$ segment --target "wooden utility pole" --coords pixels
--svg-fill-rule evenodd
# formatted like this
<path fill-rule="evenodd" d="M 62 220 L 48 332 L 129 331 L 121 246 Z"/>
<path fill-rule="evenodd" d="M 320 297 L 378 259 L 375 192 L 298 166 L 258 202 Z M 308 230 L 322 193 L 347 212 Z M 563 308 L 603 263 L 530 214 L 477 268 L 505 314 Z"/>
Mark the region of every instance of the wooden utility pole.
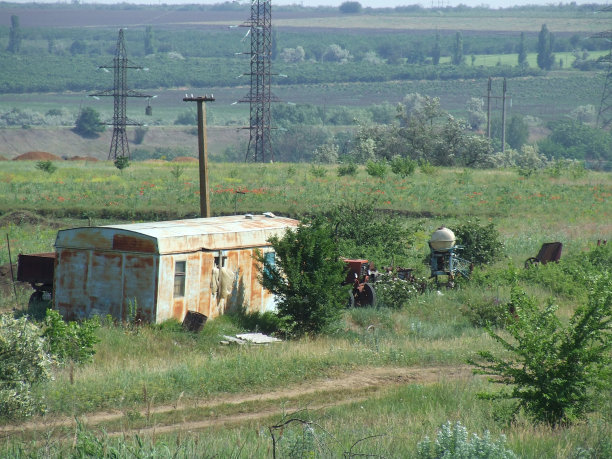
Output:
<path fill-rule="evenodd" d="M 208 178 L 208 164 L 207 141 L 206 118 L 206 113 L 205 102 L 214 101 L 213 94 L 209 95 L 194 97 L 193 96 L 183 98 L 183 102 L 197 102 L 198 126 L 198 141 L 199 163 L 200 193 L 200 216 L 204 218 L 210 217 L 209 183 Z"/>
<path fill-rule="evenodd" d="M 502 146 L 502 153 L 505 152 L 506 129 L 506 96 L 507 86 L 506 79 L 505 77 L 503 81 L 502 114 L 502 140 L 501 138 Z"/>
<path fill-rule="evenodd" d="M 501 144 L 502 152 L 505 152 L 506 123 L 506 99 L 510 97 L 507 95 L 507 85 L 506 78 L 504 78 L 503 83 L 503 96 L 491 96 L 492 88 L 492 79 L 490 76 L 488 80 L 487 101 L 487 138 L 491 139 L 491 99 L 502 99 L 502 135 Z"/>
<path fill-rule="evenodd" d="M 491 123 L 490 119 L 491 111 L 491 97 L 492 83 L 492 79 L 490 76 L 488 79 L 487 104 L 487 138 L 491 140 Z"/>

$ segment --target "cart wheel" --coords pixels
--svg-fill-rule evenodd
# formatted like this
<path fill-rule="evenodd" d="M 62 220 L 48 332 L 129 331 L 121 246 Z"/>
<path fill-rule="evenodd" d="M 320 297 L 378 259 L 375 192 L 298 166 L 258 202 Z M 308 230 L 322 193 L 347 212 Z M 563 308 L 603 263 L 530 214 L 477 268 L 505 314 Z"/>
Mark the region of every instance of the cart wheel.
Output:
<path fill-rule="evenodd" d="M 41 320 L 45 318 L 47 309 L 51 308 L 51 301 L 43 299 L 44 291 L 35 291 L 30 297 L 27 310 L 28 315 L 37 320 Z"/>
<path fill-rule="evenodd" d="M 525 269 L 527 269 L 539 263 L 539 261 L 538 259 L 534 257 L 529 257 L 525 262 Z"/>

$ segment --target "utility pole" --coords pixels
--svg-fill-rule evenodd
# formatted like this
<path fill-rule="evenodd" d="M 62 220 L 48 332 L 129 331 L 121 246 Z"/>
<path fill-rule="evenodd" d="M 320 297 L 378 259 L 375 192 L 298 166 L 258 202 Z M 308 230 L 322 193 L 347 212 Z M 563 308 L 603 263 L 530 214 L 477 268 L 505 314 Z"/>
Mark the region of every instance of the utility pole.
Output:
<path fill-rule="evenodd" d="M 200 216 L 203 218 L 210 218 L 209 184 L 208 175 L 208 162 L 207 139 L 206 116 L 206 111 L 205 102 L 209 102 L 215 100 L 212 94 L 198 97 L 188 97 L 182 98 L 184 102 L 197 102 L 198 130 L 198 141 L 199 163 L 200 199 Z"/>
<path fill-rule="evenodd" d="M 504 78 L 503 82 L 503 86 L 502 109 L 502 140 L 501 138 L 502 146 L 502 153 L 505 152 L 506 127 L 506 97 L 507 87 L 506 78 Z"/>
<path fill-rule="evenodd" d="M 491 140 L 491 124 L 490 120 L 491 110 L 491 97 L 492 83 L 492 79 L 490 76 L 488 79 L 487 104 L 487 138 Z"/>
<path fill-rule="evenodd" d="M 108 159 L 116 160 L 119 156 L 129 158 L 130 154 L 126 130 L 126 125 L 137 126 L 141 126 L 141 123 L 128 119 L 126 112 L 127 97 L 139 97 L 150 98 L 154 96 L 127 89 L 127 69 L 135 69 L 142 70 L 143 67 L 132 65 L 129 63 L 125 46 L 123 29 L 120 29 L 115 53 L 112 65 L 100 66 L 100 69 L 114 69 L 114 88 L 89 95 L 96 98 L 103 96 L 112 96 L 114 100 L 114 113 L 112 122 L 106 124 L 113 126 L 113 134 Z"/>
<path fill-rule="evenodd" d="M 505 127 L 506 123 L 506 99 L 511 97 L 507 95 L 507 85 L 506 78 L 504 78 L 503 83 L 503 96 L 491 96 L 492 88 L 492 79 L 490 76 L 488 81 L 487 100 L 487 137 L 491 140 L 491 99 L 502 99 L 502 140 L 501 138 L 502 146 L 502 152 L 505 152 L 505 143 L 506 131 Z"/>

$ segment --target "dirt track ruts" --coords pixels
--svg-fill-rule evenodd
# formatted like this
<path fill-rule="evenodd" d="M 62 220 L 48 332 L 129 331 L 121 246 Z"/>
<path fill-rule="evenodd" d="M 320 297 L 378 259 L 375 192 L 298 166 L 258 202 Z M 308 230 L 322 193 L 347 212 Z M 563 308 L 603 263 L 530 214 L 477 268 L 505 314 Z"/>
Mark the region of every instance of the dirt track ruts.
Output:
<path fill-rule="evenodd" d="M 142 417 L 196 408 L 211 408 L 222 405 L 238 405 L 249 402 L 267 402 L 277 400 L 297 399 L 301 396 L 321 393 L 342 392 L 338 399 L 333 402 L 308 406 L 313 410 L 366 400 L 368 396 L 358 395 L 352 392 L 369 388 L 381 388 L 411 384 L 429 384 L 445 380 L 466 379 L 473 375 L 469 366 L 450 367 L 438 366 L 435 367 L 397 367 L 363 368 L 334 377 L 311 381 L 286 388 L 251 394 L 223 395 L 200 401 L 181 403 L 160 405 L 152 407 L 147 411 L 145 407 L 138 411 Z M 198 421 L 191 421 L 151 427 L 133 429 L 133 433 L 165 432 L 195 430 L 215 425 L 244 422 L 271 416 L 282 412 L 282 408 L 265 408 L 252 412 L 208 417 Z M 74 426 L 76 422 L 75 418 L 55 417 L 21 424 L 0 426 L 0 435 L 29 431 L 46 430 L 62 427 Z M 126 413 L 119 411 L 114 412 L 97 412 L 80 416 L 79 420 L 89 427 L 102 423 L 121 419 Z M 110 435 L 129 433 L 123 430 Z"/>

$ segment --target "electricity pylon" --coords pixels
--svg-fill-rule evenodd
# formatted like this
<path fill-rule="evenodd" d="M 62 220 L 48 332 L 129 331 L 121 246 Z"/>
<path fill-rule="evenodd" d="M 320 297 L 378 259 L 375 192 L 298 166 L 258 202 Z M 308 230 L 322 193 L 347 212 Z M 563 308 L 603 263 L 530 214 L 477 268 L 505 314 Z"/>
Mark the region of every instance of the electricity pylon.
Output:
<path fill-rule="evenodd" d="M 250 56 L 250 72 L 246 74 L 250 76 L 250 89 L 248 95 L 238 101 L 242 103 L 248 102 L 250 106 L 249 129 L 250 133 L 248 148 L 246 154 L 246 161 L 260 162 L 273 161 L 273 156 L 271 146 L 271 126 L 270 103 L 279 101 L 272 93 L 270 88 L 271 72 L 271 44 L 272 40 L 271 27 L 271 0 L 251 0 L 251 18 L 240 26 L 248 27 L 251 38 L 250 52 L 244 53 Z"/>
<path fill-rule="evenodd" d="M 612 30 L 608 30 L 594 35 L 593 38 L 604 38 L 609 42 L 610 46 L 608 54 L 601 59 L 603 62 L 607 62 L 607 66 L 602 95 L 599 109 L 597 117 L 596 125 L 605 128 L 612 125 Z M 599 11 L 601 12 L 612 12 L 612 6 L 606 6 Z"/>
<path fill-rule="evenodd" d="M 103 96 L 112 96 L 114 99 L 114 113 L 112 121 L 105 124 L 113 125 L 113 132 L 108 159 L 116 160 L 119 157 L 130 157 L 129 146 L 126 131 L 126 126 L 141 126 L 141 123 L 129 119 L 126 114 L 127 97 L 139 97 L 150 98 L 153 96 L 128 89 L 127 84 L 127 69 L 135 69 L 142 70 L 143 67 L 132 65 L 128 60 L 125 46 L 123 29 L 120 29 L 115 53 L 112 65 L 100 66 L 100 69 L 114 69 L 114 88 L 89 95 L 96 98 Z"/>

